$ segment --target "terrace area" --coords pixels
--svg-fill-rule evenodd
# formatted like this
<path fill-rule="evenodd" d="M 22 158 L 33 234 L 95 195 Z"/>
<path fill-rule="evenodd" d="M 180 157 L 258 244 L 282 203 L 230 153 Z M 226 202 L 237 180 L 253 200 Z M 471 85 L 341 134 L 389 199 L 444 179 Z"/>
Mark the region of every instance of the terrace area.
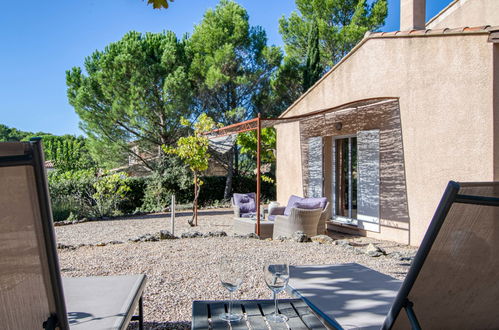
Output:
<path fill-rule="evenodd" d="M 416 249 L 386 241 L 380 241 L 368 238 L 330 233 L 333 241 L 323 244 L 315 242 L 300 243 L 289 240 L 284 241 L 234 237 L 232 231 L 233 212 L 229 209 L 211 209 L 199 211 L 198 227 L 194 229 L 187 224 L 191 212 L 178 213 L 175 224 L 175 235 L 198 232 L 204 234 L 224 231 L 227 237 L 205 237 L 170 239 L 140 242 L 129 241 L 137 238 L 152 239 L 145 234 L 153 236 L 162 230 L 171 230 L 170 214 L 154 214 L 146 216 L 87 222 L 56 227 L 59 257 L 62 277 L 123 275 L 128 274 L 146 274 L 148 279 L 144 297 L 144 316 L 146 329 L 190 329 L 193 300 L 223 300 L 228 298 L 228 293 L 221 285 L 218 276 L 218 264 L 221 256 L 236 256 L 246 274 L 243 284 L 234 297 L 238 299 L 271 299 L 271 293 L 263 279 L 262 265 L 266 259 L 280 257 L 288 259 L 291 265 L 318 265 L 356 262 L 398 279 L 404 278 Z M 380 247 L 387 254 L 374 257 L 368 255 L 368 250 L 373 245 Z"/>

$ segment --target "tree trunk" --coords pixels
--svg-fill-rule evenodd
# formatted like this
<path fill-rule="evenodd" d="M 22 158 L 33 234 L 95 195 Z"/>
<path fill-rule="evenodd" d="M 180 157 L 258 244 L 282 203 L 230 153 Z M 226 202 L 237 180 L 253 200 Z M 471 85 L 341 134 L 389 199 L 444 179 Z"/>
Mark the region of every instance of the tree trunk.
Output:
<path fill-rule="evenodd" d="M 234 152 L 234 146 L 231 151 L 229 151 L 230 155 L 228 161 L 226 182 L 224 192 L 224 200 L 228 200 L 231 198 L 232 192 L 233 175 L 234 165 L 234 158 L 233 160 Z"/>
<path fill-rule="evenodd" d="M 192 217 L 188 222 L 191 227 L 196 226 L 197 226 L 197 221 L 198 199 L 199 195 L 200 187 L 198 183 L 198 178 L 196 173 L 194 173 L 194 192 L 193 209 L 193 213 Z"/>

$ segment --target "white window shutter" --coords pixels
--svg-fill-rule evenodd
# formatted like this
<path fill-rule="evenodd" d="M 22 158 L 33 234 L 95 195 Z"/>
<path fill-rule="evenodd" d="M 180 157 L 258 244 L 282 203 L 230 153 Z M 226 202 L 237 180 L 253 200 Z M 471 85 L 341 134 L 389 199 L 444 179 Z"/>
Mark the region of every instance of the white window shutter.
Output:
<path fill-rule="evenodd" d="M 380 166 L 379 147 L 379 130 L 370 130 L 368 131 L 361 131 L 357 133 L 358 163 L 357 167 L 358 171 L 357 210 L 358 227 L 366 230 L 380 232 L 379 221 L 379 170 Z"/>
<path fill-rule="evenodd" d="M 323 193 L 323 144 L 322 137 L 312 137 L 308 139 L 308 169 L 309 173 L 308 190 L 308 197 L 322 197 Z"/>

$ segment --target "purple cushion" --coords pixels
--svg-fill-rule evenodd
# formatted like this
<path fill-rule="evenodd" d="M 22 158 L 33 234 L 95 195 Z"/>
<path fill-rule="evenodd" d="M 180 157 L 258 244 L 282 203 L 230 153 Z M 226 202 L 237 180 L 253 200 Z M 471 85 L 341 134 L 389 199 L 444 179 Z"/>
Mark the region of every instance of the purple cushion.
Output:
<path fill-rule="evenodd" d="M 327 203 L 327 199 L 326 197 L 314 198 L 303 198 L 295 195 L 291 195 L 288 201 L 288 203 L 284 211 L 284 216 L 289 216 L 290 214 L 291 208 L 295 207 L 297 207 L 293 205 L 297 202 L 314 203 L 320 202 L 320 206 L 315 208 L 319 208 L 324 209 Z"/>
<path fill-rule="evenodd" d="M 276 215 L 268 215 L 268 220 L 271 221 L 275 221 Z"/>
<path fill-rule="evenodd" d="M 321 208 L 321 203 L 318 201 L 307 201 L 307 199 L 303 199 L 302 201 L 295 202 L 294 205 L 295 208 L 306 209 L 317 209 Z"/>
<path fill-rule="evenodd" d="M 256 194 L 254 193 L 250 193 L 244 194 L 234 193 L 233 197 L 234 199 L 234 204 L 239 207 L 241 215 L 247 213 L 256 212 L 256 204 L 255 200 L 256 198 Z"/>
<path fill-rule="evenodd" d="M 288 203 L 285 209 L 283 214 L 286 216 L 288 216 L 290 215 L 290 211 L 293 206 L 294 206 L 295 202 L 301 201 L 304 198 L 295 195 L 291 195 L 288 201 Z"/>
<path fill-rule="evenodd" d="M 323 209 L 324 209 L 327 203 L 327 198 L 325 197 L 321 197 L 319 198 L 304 198 L 303 202 L 308 202 L 315 203 L 319 202 L 320 204 L 320 208 Z"/>

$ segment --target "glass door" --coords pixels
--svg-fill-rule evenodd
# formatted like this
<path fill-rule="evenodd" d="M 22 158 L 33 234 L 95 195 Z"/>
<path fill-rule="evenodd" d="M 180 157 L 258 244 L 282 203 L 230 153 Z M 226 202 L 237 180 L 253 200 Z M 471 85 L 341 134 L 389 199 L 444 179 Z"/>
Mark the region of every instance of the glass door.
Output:
<path fill-rule="evenodd" d="M 335 185 L 334 189 L 335 197 L 335 220 L 352 224 L 356 224 L 357 212 L 357 182 L 358 178 L 357 163 L 357 138 L 354 136 L 350 137 L 340 138 L 335 140 L 335 157 L 334 161 L 335 165 Z"/>

